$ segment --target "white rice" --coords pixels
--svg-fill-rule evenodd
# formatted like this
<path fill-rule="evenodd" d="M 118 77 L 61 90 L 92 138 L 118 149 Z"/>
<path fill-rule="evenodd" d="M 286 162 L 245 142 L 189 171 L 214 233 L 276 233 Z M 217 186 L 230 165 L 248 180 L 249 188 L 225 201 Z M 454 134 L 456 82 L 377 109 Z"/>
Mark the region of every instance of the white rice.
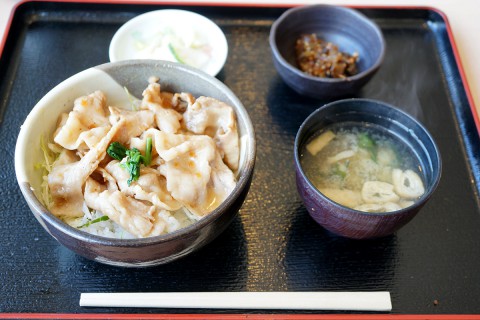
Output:
<path fill-rule="evenodd" d="M 84 203 L 83 207 L 84 217 L 64 221 L 71 226 L 92 234 L 109 238 L 128 239 L 134 239 L 138 237 L 129 233 L 119 225 L 110 219 L 104 221 L 100 221 L 92 223 L 87 226 L 88 223 L 105 215 L 100 212 L 95 210 L 91 211 Z M 160 217 L 165 221 L 166 225 L 164 234 L 169 233 L 185 227 L 193 223 L 195 221 L 189 218 L 183 209 L 170 213 L 160 213 Z"/>

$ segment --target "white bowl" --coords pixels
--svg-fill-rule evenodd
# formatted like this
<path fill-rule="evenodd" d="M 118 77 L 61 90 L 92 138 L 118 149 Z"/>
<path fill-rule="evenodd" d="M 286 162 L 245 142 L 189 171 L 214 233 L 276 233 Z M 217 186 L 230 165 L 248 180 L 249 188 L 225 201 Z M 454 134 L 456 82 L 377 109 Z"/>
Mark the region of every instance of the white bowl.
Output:
<path fill-rule="evenodd" d="M 111 41 L 109 49 L 109 57 L 111 62 L 134 59 L 156 59 L 183 63 L 201 70 L 213 76 L 217 75 L 223 67 L 226 61 L 228 52 L 228 46 L 226 38 L 223 32 L 213 21 L 199 14 L 185 10 L 165 9 L 142 14 L 126 22 L 115 34 Z"/>

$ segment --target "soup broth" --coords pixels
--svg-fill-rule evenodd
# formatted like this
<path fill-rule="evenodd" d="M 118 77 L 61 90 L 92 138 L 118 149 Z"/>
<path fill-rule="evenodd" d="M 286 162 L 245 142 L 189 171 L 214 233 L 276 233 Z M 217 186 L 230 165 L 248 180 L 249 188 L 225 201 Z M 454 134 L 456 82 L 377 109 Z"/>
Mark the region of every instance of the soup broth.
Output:
<path fill-rule="evenodd" d="M 332 126 L 316 135 L 309 140 L 301 154 L 301 161 L 302 167 L 307 177 L 317 189 L 332 200 L 347 207 L 362 211 L 376 213 L 396 211 L 414 204 L 425 192 L 420 162 L 405 143 L 382 129 L 371 126 L 367 127 L 356 124 L 343 124 L 339 126 Z"/>

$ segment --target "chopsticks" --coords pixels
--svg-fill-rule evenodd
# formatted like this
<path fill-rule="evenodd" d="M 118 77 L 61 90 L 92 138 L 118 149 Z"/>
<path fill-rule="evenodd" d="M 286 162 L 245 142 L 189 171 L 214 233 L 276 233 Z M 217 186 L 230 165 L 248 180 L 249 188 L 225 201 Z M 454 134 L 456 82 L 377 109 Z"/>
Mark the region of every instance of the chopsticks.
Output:
<path fill-rule="evenodd" d="M 184 308 L 207 309 L 271 309 L 294 310 L 342 310 L 365 311 L 391 311 L 392 306 L 389 292 L 161 292 L 157 293 L 82 293 L 80 297 L 80 306 L 89 307 L 121 307 L 144 308 Z"/>

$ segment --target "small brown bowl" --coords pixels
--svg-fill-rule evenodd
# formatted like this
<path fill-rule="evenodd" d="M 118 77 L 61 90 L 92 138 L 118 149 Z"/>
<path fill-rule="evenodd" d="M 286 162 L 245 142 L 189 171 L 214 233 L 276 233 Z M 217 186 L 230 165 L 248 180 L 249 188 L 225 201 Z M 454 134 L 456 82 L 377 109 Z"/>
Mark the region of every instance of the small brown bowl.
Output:
<path fill-rule="evenodd" d="M 377 238 L 392 234 L 410 221 L 428 201 L 438 185 L 441 176 L 442 166 L 439 151 L 433 139 L 427 130 L 412 117 L 393 106 L 377 101 L 365 99 L 345 99 L 328 104 L 318 109 L 309 116 L 300 127 L 295 140 L 294 154 L 295 160 L 297 188 L 306 208 L 313 219 L 324 228 L 336 234 L 349 238 L 360 239 Z M 347 123 L 357 123 L 362 126 L 374 126 L 382 128 L 403 141 L 418 159 L 424 175 L 425 193 L 413 205 L 400 210 L 383 213 L 369 213 L 351 209 L 331 200 L 319 191 L 306 176 L 301 164 L 302 151 L 305 145 L 314 134 L 331 125 Z"/>
<path fill-rule="evenodd" d="M 385 53 L 385 41 L 379 27 L 359 11 L 345 7 L 326 5 L 311 5 L 296 7 L 288 10 L 275 21 L 271 28 L 269 40 L 275 67 L 285 83 L 299 94 L 319 99 L 335 98 L 354 94 L 372 78 L 379 68 L 383 61 Z M 297 65 L 295 53 L 295 41 L 303 34 L 316 34 L 319 39 L 333 43 L 338 46 L 339 50 L 351 54 L 358 53 L 359 57 L 357 64 L 358 73 L 344 78 L 327 78 L 312 76 L 300 70 Z"/>

